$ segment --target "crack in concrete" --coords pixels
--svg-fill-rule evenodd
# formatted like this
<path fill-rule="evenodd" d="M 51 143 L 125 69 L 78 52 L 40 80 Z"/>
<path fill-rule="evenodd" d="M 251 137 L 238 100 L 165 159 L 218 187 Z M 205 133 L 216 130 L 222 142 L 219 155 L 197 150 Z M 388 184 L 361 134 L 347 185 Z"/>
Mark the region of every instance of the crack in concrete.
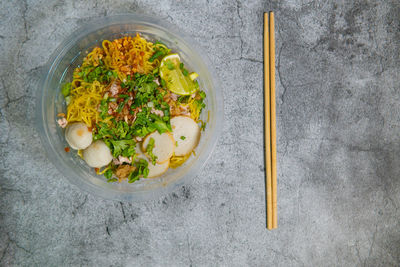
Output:
<path fill-rule="evenodd" d="M 263 63 L 263 61 L 261 60 L 250 58 L 245 57 L 241 57 L 237 59 L 232 59 L 235 61 L 239 61 L 244 60 L 242 61 L 247 61 L 255 63 Z"/>
<path fill-rule="evenodd" d="M 237 15 L 240 21 L 239 35 L 240 41 L 240 58 L 243 58 L 243 40 L 241 31 L 244 25 L 244 24 L 243 20 L 240 14 L 240 1 L 238 0 L 236 0 L 236 5 Z"/>
<path fill-rule="evenodd" d="M 17 98 L 13 99 L 10 98 L 7 90 L 6 89 L 6 85 L 3 77 L 0 77 L 0 81 L 5 93 L 6 102 L 2 107 L 1 105 L 0 109 L 8 108 L 11 103 L 13 103 L 17 102 L 26 97 L 28 97 L 27 95 L 23 95 Z"/>
<path fill-rule="evenodd" d="M 373 247 L 375 242 L 376 236 L 377 231 L 378 233 L 378 224 L 375 225 L 375 230 L 372 237 L 372 240 L 368 255 L 364 261 L 364 266 L 367 266 L 367 262 L 369 259 L 372 253 Z"/>
<path fill-rule="evenodd" d="M 0 108 L 0 118 L 3 118 L 6 123 L 7 123 L 9 128 L 7 132 L 7 136 L 5 141 L 4 142 L 0 142 L 0 144 L 8 144 L 10 137 L 10 129 L 11 127 L 9 122 L 5 117 L 3 113 L 2 108 Z"/>
<path fill-rule="evenodd" d="M 301 200 L 300 202 L 301 194 L 301 190 L 303 183 L 303 176 L 300 176 L 300 179 L 297 191 L 297 217 L 296 215 L 297 219 L 297 223 L 300 224 L 300 208 Z"/>
<path fill-rule="evenodd" d="M 5 91 L 6 95 L 6 99 L 7 99 L 6 103 L 0 108 L 4 109 L 2 108 L 8 108 L 10 104 L 17 102 L 29 96 L 25 95 L 23 95 L 17 98 L 13 99 L 10 98 L 7 91 Z"/>
<path fill-rule="evenodd" d="M 192 38 L 197 38 L 202 39 L 206 38 L 213 39 L 222 38 L 231 39 L 240 38 L 240 36 L 236 35 L 230 35 L 219 34 L 215 35 L 210 35 L 212 36 L 206 35 L 208 36 L 200 35 L 191 35 Z"/>
<path fill-rule="evenodd" d="M 106 221 L 104 222 L 105 226 L 106 234 L 109 236 L 111 236 L 107 222 Z"/>
<path fill-rule="evenodd" d="M 2 86 L 4 90 L 5 91 L 6 91 L 6 87 L 5 82 L 3 76 L 0 76 L 0 81 Z"/>
<path fill-rule="evenodd" d="M 258 146 L 261 144 L 257 141 L 253 140 L 248 140 L 240 138 L 239 137 L 238 141 L 227 143 L 225 143 L 221 142 L 220 145 L 228 146 L 233 145 L 238 145 L 239 143 L 252 144 Z"/>
<path fill-rule="evenodd" d="M 277 70 L 280 83 L 282 85 L 283 89 L 283 91 L 280 98 L 281 98 L 282 105 L 283 103 L 284 105 L 285 97 L 286 93 L 288 88 L 283 81 L 283 79 L 281 73 L 281 55 L 283 50 L 285 46 L 285 42 L 284 44 L 283 42 L 279 50 L 278 57 L 278 61 Z"/>
<path fill-rule="evenodd" d="M 24 0 L 23 3 L 23 7 L 22 16 L 24 23 L 25 39 L 25 41 L 29 40 L 28 35 L 27 23 L 26 18 L 26 14 L 28 10 L 28 5 L 27 0 Z"/>
<path fill-rule="evenodd" d="M 240 36 L 236 35 L 227 35 L 219 34 L 217 35 L 213 35 L 212 34 L 211 39 L 222 38 L 233 39 L 237 38 L 241 38 Z"/>
<path fill-rule="evenodd" d="M 167 15 L 167 16 L 162 18 L 162 20 L 165 20 L 170 19 L 168 20 L 172 22 L 173 20 L 172 16 L 168 14 Z"/>
<path fill-rule="evenodd" d="M 191 257 L 191 248 L 190 241 L 188 233 L 186 236 L 187 242 L 188 253 L 188 257 L 190 264 L 190 266 L 193 266 L 193 261 Z"/>
<path fill-rule="evenodd" d="M 32 68 L 27 71 L 28 75 L 31 74 L 31 73 L 41 69 L 42 68 L 44 67 L 42 66 L 39 66 Z"/>
<path fill-rule="evenodd" d="M 124 205 L 122 202 L 118 202 L 120 203 L 121 211 L 123 219 L 122 220 L 118 218 L 114 217 L 110 217 L 104 221 L 104 225 L 103 223 L 93 225 L 90 227 L 104 227 L 105 225 L 105 228 L 107 235 L 111 236 L 111 234 L 110 230 L 114 231 L 119 229 L 124 226 L 124 222 L 131 231 L 130 224 L 128 223 L 132 222 L 140 216 L 136 215 L 138 214 L 132 213 L 129 215 L 125 210 Z"/>
<path fill-rule="evenodd" d="M 355 246 L 357 257 L 360 263 L 360 266 L 364 266 L 364 264 L 362 260 L 360 254 L 359 243 L 360 242 L 356 241 L 356 245 Z"/>
<path fill-rule="evenodd" d="M 119 201 L 121 210 L 123 216 L 123 220 L 126 224 L 127 223 L 126 214 L 125 213 L 124 206 L 122 202 L 120 202 Z"/>
<path fill-rule="evenodd" d="M 24 27 L 24 38 L 22 41 L 18 50 L 17 56 L 17 60 L 19 60 L 21 51 L 25 43 L 31 39 L 28 36 L 28 28 L 27 23 L 26 14 L 28 10 L 28 5 L 27 0 L 23 0 L 22 5 L 23 3 L 22 12 L 22 16 Z"/>
<path fill-rule="evenodd" d="M 10 188 L 2 187 L 0 185 L 0 192 L 15 192 L 19 193 L 20 196 L 22 200 L 23 204 L 25 204 L 25 200 L 24 195 L 28 193 L 29 192 L 23 192 L 22 190 Z"/>
<path fill-rule="evenodd" d="M 73 215 L 75 216 L 75 215 L 79 209 L 81 209 L 86 203 L 88 199 L 88 195 L 85 195 L 85 197 L 83 201 L 78 206 L 74 207 L 74 210 L 72 212 Z"/>
<path fill-rule="evenodd" d="M 24 247 L 20 245 L 14 240 L 10 239 L 10 242 L 14 244 L 15 246 L 16 247 L 22 250 L 31 255 L 33 255 L 33 252 L 28 249 L 27 249 Z"/>
<path fill-rule="evenodd" d="M 286 156 L 288 149 L 289 144 L 289 140 L 288 137 L 285 136 L 285 140 L 286 138 L 285 143 L 285 144 L 282 156 L 284 156 L 282 157 Z"/>
<path fill-rule="evenodd" d="M 34 255 L 32 251 L 20 245 L 14 240 L 11 238 L 9 233 L 7 233 L 8 243 L 7 250 L 8 248 L 10 244 L 10 243 L 14 245 L 17 248 L 25 252 L 26 253 L 27 253 L 31 256 L 33 256 Z M 1 260 L 3 260 L 3 257 L 6 255 L 3 255 Z M 3 254 L 5 254 L 4 252 Z"/>
<path fill-rule="evenodd" d="M 349 151 L 354 152 L 352 151 L 359 152 L 367 152 L 378 153 L 384 151 L 384 149 L 379 147 L 371 147 L 373 146 L 368 147 L 364 147 L 357 145 L 347 144 L 349 145 L 343 144 Z"/>
<path fill-rule="evenodd" d="M 373 35 L 374 35 L 373 39 L 375 46 L 376 53 L 375 51 L 374 53 L 378 56 L 379 60 L 379 62 L 380 70 L 375 74 L 378 76 L 382 75 L 385 70 L 386 70 L 384 66 L 383 60 L 386 58 L 378 52 L 379 50 L 379 46 L 378 42 L 379 38 L 377 27 L 375 24 L 374 27 L 371 28 L 375 29 L 373 31 Z"/>
<path fill-rule="evenodd" d="M 5 248 L 0 259 L 0 263 L 3 261 L 7 253 L 8 249 L 10 245 L 10 239 L 8 238 L 6 247 Z"/>

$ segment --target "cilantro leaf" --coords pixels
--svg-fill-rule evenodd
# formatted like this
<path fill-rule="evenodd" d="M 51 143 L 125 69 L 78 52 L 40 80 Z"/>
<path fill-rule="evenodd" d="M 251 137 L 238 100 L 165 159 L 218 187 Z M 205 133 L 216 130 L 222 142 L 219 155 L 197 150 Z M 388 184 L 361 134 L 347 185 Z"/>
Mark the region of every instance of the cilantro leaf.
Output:
<path fill-rule="evenodd" d="M 128 180 L 129 183 L 132 183 L 138 180 L 142 175 L 145 179 L 148 176 L 149 172 L 148 166 L 148 162 L 144 159 L 139 159 L 138 161 L 134 162 L 134 166 L 137 168 L 129 175 Z"/>
<path fill-rule="evenodd" d="M 129 146 L 133 146 L 133 148 L 136 144 L 136 142 L 134 140 L 130 139 L 128 140 L 110 140 L 110 142 L 112 145 L 112 151 L 113 157 L 117 158 L 118 156 L 122 154 L 123 150 L 127 149 Z M 128 152 L 124 153 L 127 154 L 127 153 Z"/>
<path fill-rule="evenodd" d="M 156 157 L 153 153 L 153 150 L 155 145 L 155 141 L 154 138 L 150 138 L 149 142 L 146 148 L 146 152 L 151 158 L 153 166 L 154 165 L 156 164 L 157 156 Z"/>
<path fill-rule="evenodd" d="M 150 125 L 152 126 L 161 134 L 165 132 L 171 132 L 172 130 L 171 126 L 169 121 L 165 121 L 160 117 L 154 114 L 150 114 L 150 116 L 153 121 L 154 122 Z"/>
<path fill-rule="evenodd" d="M 109 169 L 104 173 L 104 175 L 107 179 L 111 179 L 112 175 L 112 171 L 113 170 Z"/>

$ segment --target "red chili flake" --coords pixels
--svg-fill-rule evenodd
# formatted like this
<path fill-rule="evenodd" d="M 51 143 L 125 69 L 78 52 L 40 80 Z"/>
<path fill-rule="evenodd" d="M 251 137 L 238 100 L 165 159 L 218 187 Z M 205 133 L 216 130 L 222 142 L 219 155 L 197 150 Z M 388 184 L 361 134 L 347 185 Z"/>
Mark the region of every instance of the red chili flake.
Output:
<path fill-rule="evenodd" d="M 70 152 L 70 148 L 68 147 L 66 147 L 64 148 L 65 152 Z"/>
<path fill-rule="evenodd" d="M 99 168 L 95 168 L 95 171 L 96 173 L 99 172 Z"/>

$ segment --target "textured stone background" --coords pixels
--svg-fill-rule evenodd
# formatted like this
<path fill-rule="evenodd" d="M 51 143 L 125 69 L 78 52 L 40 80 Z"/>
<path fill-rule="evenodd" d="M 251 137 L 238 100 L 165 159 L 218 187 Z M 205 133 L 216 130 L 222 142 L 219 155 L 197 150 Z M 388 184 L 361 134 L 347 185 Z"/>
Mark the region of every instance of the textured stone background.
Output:
<path fill-rule="evenodd" d="M 205 266 L 209 265 L 220 266 L 400 266 L 400 259 L 400 5 L 398 0 L 388 1 L 193 1 L 152 0 L 148 1 L 5 1 L 0 3 L 0 265 L 43 266 L 85 265 L 94 266 Z M 132 11 L 153 14 L 177 25 L 197 40 L 213 60 L 222 83 L 225 100 L 225 116 L 224 133 L 207 166 L 191 184 L 158 200 L 139 204 L 108 201 L 83 193 L 66 181 L 53 165 L 49 164 L 34 129 L 33 112 L 38 80 L 51 53 L 72 31 L 92 18 Z M 269 10 L 276 11 L 277 35 L 278 189 L 279 229 L 271 232 L 265 229 L 262 109 L 262 13 Z"/>

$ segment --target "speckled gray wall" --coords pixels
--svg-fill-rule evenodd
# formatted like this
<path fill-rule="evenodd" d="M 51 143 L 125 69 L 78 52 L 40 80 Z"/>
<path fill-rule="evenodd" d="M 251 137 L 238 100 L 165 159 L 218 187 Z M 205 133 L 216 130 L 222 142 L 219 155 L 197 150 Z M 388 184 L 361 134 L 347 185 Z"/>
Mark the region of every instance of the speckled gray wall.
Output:
<path fill-rule="evenodd" d="M 9 266 L 224 266 L 400 266 L 400 42 L 400 1 L 188 1 L 0 1 L 0 265 Z M 225 99 L 225 119 L 223 135 L 209 162 L 192 183 L 158 200 L 141 203 L 126 203 L 107 201 L 85 193 L 69 184 L 47 160 L 35 129 L 33 111 L 38 81 L 51 52 L 76 28 L 93 18 L 133 11 L 158 16 L 176 25 L 197 40 L 213 61 L 221 81 Z M 265 230 L 262 94 L 262 14 L 270 9 L 276 12 L 277 63 L 278 187 L 279 228 L 273 232 Z"/>

